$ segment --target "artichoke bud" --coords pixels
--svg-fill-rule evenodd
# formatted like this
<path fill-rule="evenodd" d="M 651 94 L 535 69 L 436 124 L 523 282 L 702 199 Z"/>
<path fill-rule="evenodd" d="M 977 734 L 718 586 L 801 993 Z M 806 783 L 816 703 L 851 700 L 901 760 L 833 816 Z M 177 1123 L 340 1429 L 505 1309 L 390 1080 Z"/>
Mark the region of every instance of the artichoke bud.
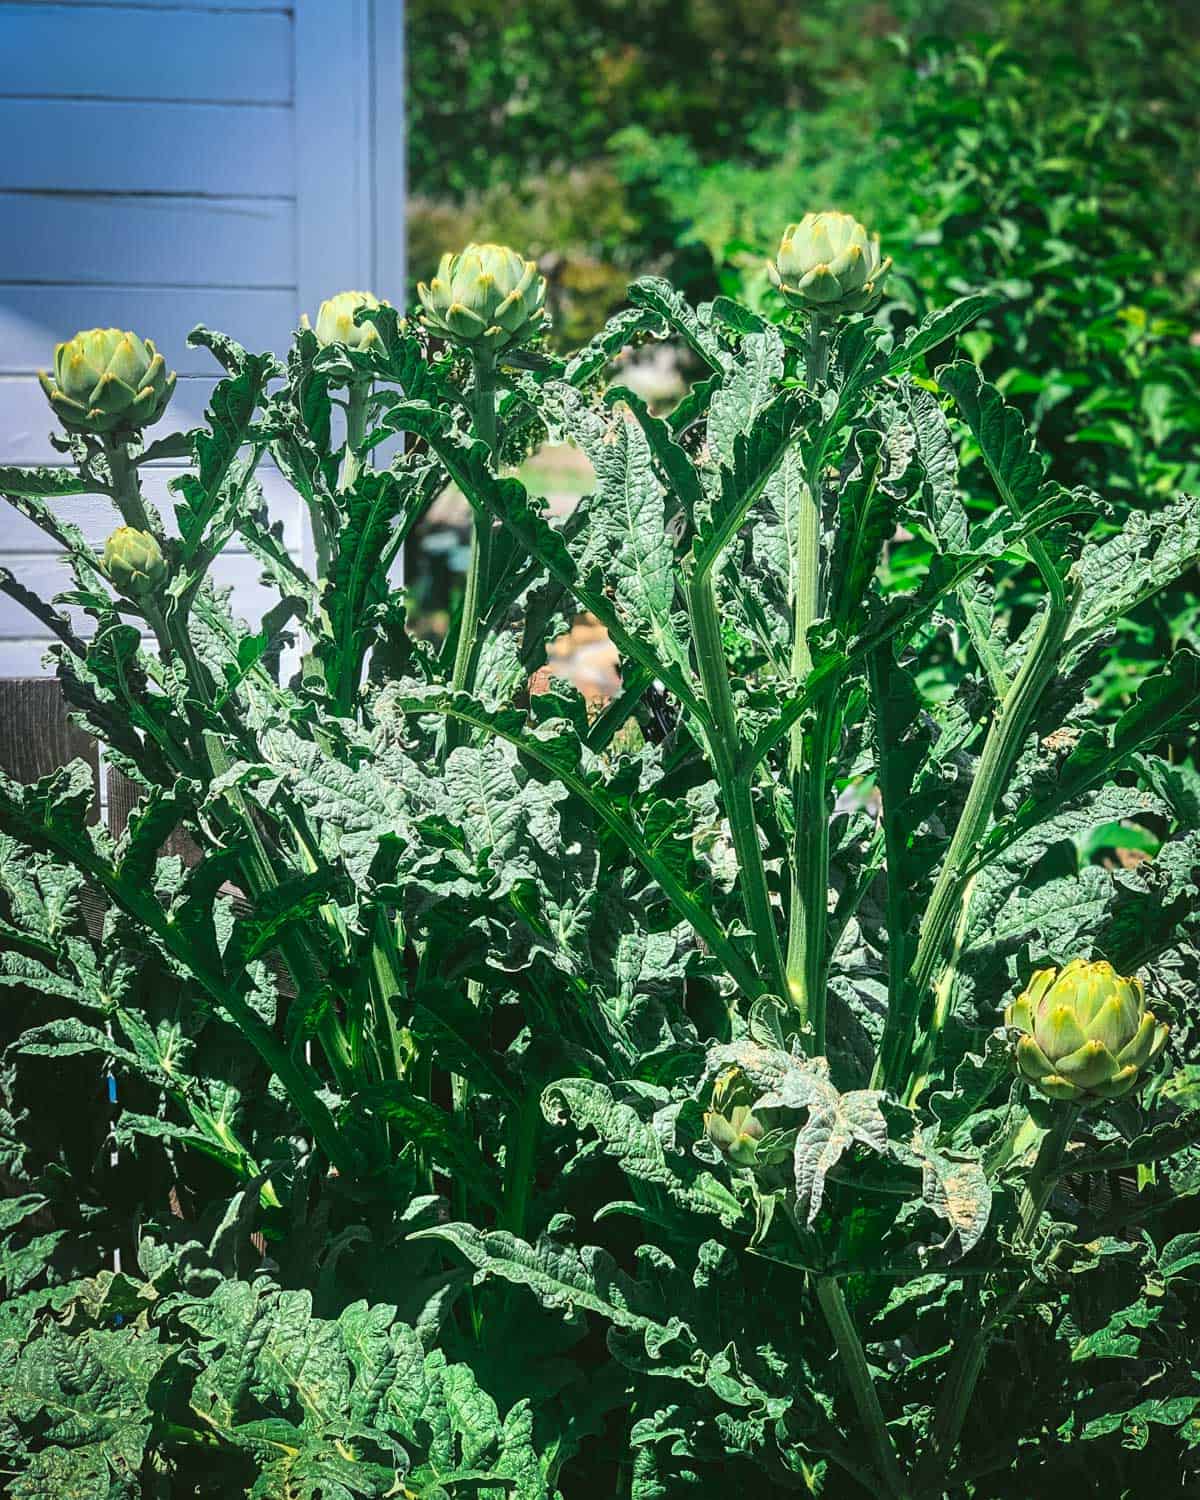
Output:
<path fill-rule="evenodd" d="M 364 291 L 345 291 L 321 302 L 314 331 L 318 342 L 322 347 L 339 344 L 351 349 L 367 350 L 384 347 L 384 339 L 377 325 L 368 319 L 356 324 L 355 315 L 360 308 L 374 309 L 391 305 Z M 301 327 L 308 329 L 312 327 L 306 314 L 301 314 Z"/>
<path fill-rule="evenodd" d="M 1021 1033 L 1016 1040 L 1014 1059 L 1019 1072 L 1050 1098 L 1079 1101 L 1120 1097 L 1143 1081 L 1145 1070 L 1164 1048 L 1170 1027 L 1147 1009 L 1142 981 L 1118 975 L 1109 963 L 1074 959 L 1061 970 L 1046 969 L 1035 972 L 1025 990 L 1005 1010 L 1005 1025 Z"/>
<path fill-rule="evenodd" d="M 759 1144 L 765 1133 L 763 1125 L 754 1115 L 748 1106 L 736 1105 L 724 1114 L 713 1111 L 706 1112 L 704 1116 L 705 1131 L 708 1138 L 729 1161 L 738 1166 L 752 1166 L 755 1162 Z"/>
<path fill-rule="evenodd" d="M 113 532 L 106 542 L 102 560 L 102 569 L 112 584 L 121 592 L 135 598 L 144 596 L 159 589 L 166 579 L 168 571 L 167 564 L 157 540 L 151 533 L 123 525 Z"/>
<path fill-rule="evenodd" d="M 766 1134 L 764 1125 L 752 1112 L 753 1092 L 738 1068 L 729 1068 L 717 1077 L 712 1090 L 711 1109 L 704 1114 L 705 1131 L 708 1139 L 729 1161 L 740 1166 L 754 1166 L 758 1152 L 758 1144 Z"/>
<path fill-rule="evenodd" d="M 66 430 L 96 435 L 133 433 L 160 420 L 176 384 L 176 373 L 166 371 L 165 362 L 151 340 L 143 340 L 135 333 L 114 328 L 83 330 L 55 347 L 54 372 L 40 371 L 38 378 L 50 403 Z"/>
<path fill-rule="evenodd" d="M 776 259 L 767 263 L 768 277 L 790 306 L 799 310 L 837 315 L 866 311 L 878 302 L 893 260 L 881 256 L 878 234 L 871 235 L 852 215 L 833 211 L 806 214 L 798 224 L 791 224 L 785 229 Z"/>
<path fill-rule="evenodd" d="M 458 343 L 474 351 L 497 353 L 525 342 L 548 326 L 545 304 L 546 283 L 532 260 L 526 260 L 508 247 L 490 244 L 471 244 L 458 254 L 445 253 L 431 282 L 418 284 L 418 294 L 423 310 L 423 320 L 432 333 Z"/>

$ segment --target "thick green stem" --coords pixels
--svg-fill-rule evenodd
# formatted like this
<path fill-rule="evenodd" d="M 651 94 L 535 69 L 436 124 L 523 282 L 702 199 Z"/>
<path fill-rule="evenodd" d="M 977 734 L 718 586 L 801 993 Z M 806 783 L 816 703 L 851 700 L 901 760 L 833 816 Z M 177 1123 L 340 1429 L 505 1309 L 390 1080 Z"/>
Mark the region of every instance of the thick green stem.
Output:
<path fill-rule="evenodd" d="M 344 494 L 352 489 L 369 461 L 369 453 L 364 452 L 367 416 L 371 392 L 371 381 L 357 378 L 347 388 L 346 421 L 346 437 L 338 483 L 339 493 Z M 336 686 L 336 700 L 341 714 L 352 715 L 357 699 L 365 653 L 355 642 L 356 619 L 354 611 L 345 610 Z"/>
<path fill-rule="evenodd" d="M 916 954 L 898 1005 L 889 1009 L 872 1085 L 899 1092 L 907 1077 L 919 1012 L 945 961 L 947 942 L 958 918 L 973 872 L 972 867 L 1002 791 L 1025 740 L 1032 715 L 1053 670 L 1079 596 L 1078 581 L 1060 601 L 1052 600 L 1019 672 L 994 717 L 977 764 L 972 785 L 933 890 L 921 928 Z M 940 1030 L 946 1018 L 945 1009 L 940 1017 L 932 1017 L 921 1051 L 925 1066 L 932 1062 Z"/>
<path fill-rule="evenodd" d="M 376 912 L 374 937 L 371 956 L 373 995 L 377 1026 L 384 1035 L 376 1040 L 381 1044 L 386 1039 L 386 1052 L 380 1046 L 380 1056 L 387 1062 L 390 1078 L 399 1079 L 405 1076 L 410 1054 L 396 1021 L 395 1002 L 404 992 L 401 954 L 402 948 L 392 917 L 381 907 Z"/>
<path fill-rule="evenodd" d="M 825 1051 L 826 980 L 829 866 L 828 772 L 835 707 L 829 689 L 819 697 L 809 729 L 799 719 L 790 732 L 789 765 L 796 829 L 791 852 L 786 980 L 801 1026 L 809 1029 L 808 1045 L 817 1056 Z M 824 613 L 821 594 L 822 532 L 821 478 L 819 469 L 810 467 L 802 496 L 795 543 L 795 590 L 791 670 L 794 680 L 803 685 L 814 667 L 807 634 Z M 809 318 L 806 381 L 813 391 L 826 379 L 832 321 L 815 312 Z"/>
<path fill-rule="evenodd" d="M 1043 1138 L 1034 1167 L 1029 1175 L 1018 1206 L 1018 1225 L 1016 1239 L 1018 1246 L 1025 1247 L 1031 1242 L 1058 1178 L 1060 1167 L 1081 1109 L 1080 1104 L 1068 1102 L 1057 1105 L 1054 1122 Z"/>
<path fill-rule="evenodd" d="M 738 864 L 740 888 L 748 925 L 754 937 L 755 950 L 760 973 L 768 989 L 783 999 L 787 996 L 782 952 L 768 885 L 759 832 L 754 812 L 749 776 L 740 771 L 739 739 L 727 665 L 722 640 L 712 573 L 706 570 L 696 573 L 685 588 L 698 668 L 705 699 L 713 724 L 709 745 L 710 755 L 725 807 Z"/>
<path fill-rule="evenodd" d="M 525 1237 L 526 1216 L 532 1181 L 538 1133 L 541 1118 L 540 1097 L 535 1093 L 517 1103 L 510 1116 L 505 1158 L 504 1208 L 502 1226 L 521 1239 Z"/>
<path fill-rule="evenodd" d="M 961 898 L 959 917 L 955 929 L 951 954 L 936 984 L 931 1024 L 923 1040 L 905 1101 L 914 1106 L 928 1085 L 937 1042 L 949 1016 L 958 966 L 969 925 L 972 892 L 975 880 L 973 875 L 966 883 Z"/>
<path fill-rule="evenodd" d="M 346 437 L 338 483 L 339 491 L 345 492 L 353 487 L 364 466 L 363 446 L 366 434 L 366 422 L 371 390 L 370 380 L 353 380 L 347 388 L 346 422 Z"/>
<path fill-rule="evenodd" d="M 951 1465 L 994 1332 L 1021 1297 L 1018 1291 L 990 1314 L 983 1314 L 978 1293 L 967 1298 L 964 1322 L 956 1342 L 954 1356 L 944 1378 L 927 1453 L 922 1461 L 919 1488 L 922 1493 L 935 1491 Z M 1034 1167 L 1029 1174 L 1019 1205 L 1015 1242 L 1017 1249 L 1028 1249 L 1058 1177 L 1064 1155 L 1081 1109 L 1077 1104 L 1068 1103 L 1058 1106 L 1054 1123 L 1043 1138 Z"/>
<path fill-rule="evenodd" d="M 469 691 L 473 688 L 479 648 L 479 627 L 487 599 L 492 550 L 492 521 L 490 515 L 473 508 L 471 549 L 461 611 L 459 630 L 452 675 L 452 686 L 455 691 Z M 497 457 L 496 370 L 494 359 L 488 353 L 480 353 L 474 359 L 474 431 L 477 438 L 486 444 L 494 465 Z"/>
<path fill-rule="evenodd" d="M 452 674 L 453 691 L 473 692 L 481 646 L 480 625 L 488 602 L 492 559 L 493 522 L 490 515 L 472 506 L 472 538 Z M 473 421 L 475 437 L 486 445 L 494 471 L 498 464 L 498 438 L 496 404 L 496 364 L 492 355 L 485 351 L 473 355 Z M 452 1073 L 450 1078 L 452 1110 L 458 1131 L 470 1134 L 468 1114 L 472 1090 L 468 1078 Z M 456 1219 L 467 1222 L 469 1205 L 465 1184 L 456 1179 L 452 1186 L 452 1208 Z M 468 981 L 468 998 L 476 1009 L 482 1002 L 482 984 L 477 980 Z M 469 1317 L 477 1337 L 479 1330 L 479 1316 L 473 1293 L 468 1296 Z M 447 750 L 454 750 L 457 740 L 453 722 L 447 729 Z"/>
<path fill-rule="evenodd" d="M 827 379 L 829 355 L 834 319 L 828 314 L 813 310 L 809 316 L 807 332 L 808 339 L 806 353 L 806 384 L 810 390 L 814 390 Z"/>
<path fill-rule="evenodd" d="M 813 1055 L 825 1054 L 828 947 L 829 835 L 829 772 L 836 704 L 829 693 L 819 699 L 815 720 L 806 734 L 798 725 L 793 738 L 793 781 L 796 825 L 792 851 L 787 966 L 788 992 L 795 1005 L 801 1025 L 811 1028 L 809 1042 Z"/>
<path fill-rule="evenodd" d="M 836 1277 L 818 1276 L 815 1283 L 818 1301 L 835 1344 L 864 1432 L 878 1475 L 890 1500 L 907 1500 L 910 1491 L 889 1433 L 863 1347 Z"/>
<path fill-rule="evenodd" d="M 402 992 L 401 963 L 390 916 L 381 908 L 375 915 L 375 932 L 371 947 L 371 977 L 369 981 L 377 1035 L 372 1038 L 381 1070 L 394 1079 L 404 1076 L 405 1061 L 404 1048 L 396 1021 L 395 1001 Z M 371 404 L 371 380 L 355 380 L 347 390 L 347 435 L 338 482 L 339 493 L 353 488 L 369 461 L 369 453 L 365 452 L 366 422 Z M 342 641 L 342 665 L 338 683 L 338 705 L 346 715 L 353 710 L 359 688 L 359 676 L 364 657 L 354 650 L 353 638 Z M 354 617 L 348 613 L 345 627 L 349 635 L 354 627 Z"/>
<path fill-rule="evenodd" d="M 103 441 L 103 450 L 108 460 L 112 482 L 111 495 L 126 525 L 162 537 L 162 527 L 156 516 L 152 516 L 142 494 L 135 466 L 130 459 L 126 442 L 108 438 Z"/>

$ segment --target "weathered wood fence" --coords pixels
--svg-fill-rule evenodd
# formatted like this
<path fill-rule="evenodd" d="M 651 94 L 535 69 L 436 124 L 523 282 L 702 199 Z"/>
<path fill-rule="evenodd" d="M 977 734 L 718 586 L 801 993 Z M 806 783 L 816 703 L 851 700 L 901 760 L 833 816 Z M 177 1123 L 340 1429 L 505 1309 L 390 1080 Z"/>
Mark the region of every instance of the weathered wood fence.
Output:
<path fill-rule="evenodd" d="M 135 785 L 116 768 L 104 765 L 102 752 L 95 739 L 72 723 L 57 679 L 49 678 L 0 679 L 0 770 L 19 781 L 32 782 L 79 758 L 91 767 L 95 789 L 94 820 L 103 820 L 114 836 L 121 833 L 140 797 Z M 195 845 L 181 830 L 169 838 L 162 852 L 181 856 L 188 864 L 199 858 Z"/>

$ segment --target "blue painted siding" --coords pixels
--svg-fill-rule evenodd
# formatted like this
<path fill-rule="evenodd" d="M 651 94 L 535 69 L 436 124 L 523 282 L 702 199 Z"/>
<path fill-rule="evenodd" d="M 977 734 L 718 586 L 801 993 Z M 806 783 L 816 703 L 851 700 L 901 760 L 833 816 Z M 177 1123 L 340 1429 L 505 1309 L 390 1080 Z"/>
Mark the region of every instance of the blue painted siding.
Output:
<path fill-rule="evenodd" d="M 181 378 L 170 413 L 173 425 L 192 425 L 201 418 L 215 374 L 210 356 L 186 347 L 186 334 L 198 321 L 222 329 L 250 347 L 284 349 L 301 312 L 346 286 L 368 286 L 397 300 L 404 294 L 402 0 L 297 0 L 293 6 L 241 0 L 234 6 L 193 0 L 138 0 L 134 3 L 5 1 L 0 7 L 0 223 L 0 463 L 62 462 L 47 440 L 51 420 L 34 372 L 51 361 L 54 342 L 82 327 L 119 324 L 153 337 Z M 66 579 L 45 538 L 5 506 L 0 506 L 0 561 L 42 594 Z M 0 594 L 0 677 L 34 673 L 45 645 L 36 623 Z M 250 558 L 234 553 L 222 562 L 239 611 L 256 620 L 263 602 Z M 307 547 L 300 516 L 279 476 L 268 470 L 263 483 L 295 551 Z M 98 498 L 71 503 L 72 518 L 99 544 L 114 523 L 107 502 Z M 149 485 L 165 503 L 171 466 L 156 466 Z"/>

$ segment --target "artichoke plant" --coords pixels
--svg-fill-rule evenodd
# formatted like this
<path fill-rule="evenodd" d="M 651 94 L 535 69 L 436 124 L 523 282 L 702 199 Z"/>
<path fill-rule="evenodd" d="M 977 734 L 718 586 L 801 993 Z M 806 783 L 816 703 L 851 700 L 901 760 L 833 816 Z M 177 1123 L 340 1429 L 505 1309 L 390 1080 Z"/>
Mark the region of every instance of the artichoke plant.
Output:
<path fill-rule="evenodd" d="M 1020 1072 L 1050 1098 L 1079 1101 L 1092 1097 L 1112 1099 L 1128 1092 L 1141 1081 L 1146 1067 L 1162 1051 L 1170 1028 L 1147 1010 L 1143 985 L 1137 977 L 1125 978 L 1117 974 L 1109 963 L 1074 959 L 1060 971 L 1053 968 L 1035 971 L 1026 990 L 1005 1009 L 1005 1024 L 1021 1032 L 1014 1055 Z"/>
<path fill-rule="evenodd" d="M 56 345 L 53 375 L 40 370 L 39 381 L 57 415 L 67 430 L 100 435 L 135 431 L 159 421 L 176 385 L 176 372 L 167 372 L 164 359 L 150 339 L 143 340 L 135 333 L 114 328 L 79 331 L 71 340 Z"/>
<path fill-rule="evenodd" d="M 359 324 L 355 322 L 355 313 L 361 308 L 373 309 L 389 305 L 369 292 L 353 290 L 342 292 L 322 302 L 318 312 L 315 328 L 316 339 L 323 346 L 340 344 L 350 348 L 365 350 L 383 346 L 384 340 L 377 325 L 369 320 Z M 301 326 L 307 329 L 311 327 L 307 314 L 301 314 Z"/>
<path fill-rule="evenodd" d="M 112 584 L 121 592 L 133 597 L 141 597 L 157 590 L 167 577 L 167 564 L 157 540 L 151 533 L 128 526 L 120 526 L 107 538 L 101 566 Z"/>
<path fill-rule="evenodd" d="M 525 342 L 545 327 L 548 320 L 545 309 L 546 279 L 538 273 L 536 264 L 503 245 L 471 244 L 458 254 L 445 253 L 430 284 L 418 283 L 418 294 L 424 310 L 423 320 L 431 331 L 474 350 L 497 352 Z"/>
<path fill-rule="evenodd" d="M 833 211 L 806 214 L 798 224 L 789 224 L 783 235 L 776 260 L 766 263 L 770 279 L 791 306 L 800 310 L 835 314 L 864 312 L 878 301 L 893 260 L 881 257 L 878 234 L 872 235 L 852 215 Z"/>

